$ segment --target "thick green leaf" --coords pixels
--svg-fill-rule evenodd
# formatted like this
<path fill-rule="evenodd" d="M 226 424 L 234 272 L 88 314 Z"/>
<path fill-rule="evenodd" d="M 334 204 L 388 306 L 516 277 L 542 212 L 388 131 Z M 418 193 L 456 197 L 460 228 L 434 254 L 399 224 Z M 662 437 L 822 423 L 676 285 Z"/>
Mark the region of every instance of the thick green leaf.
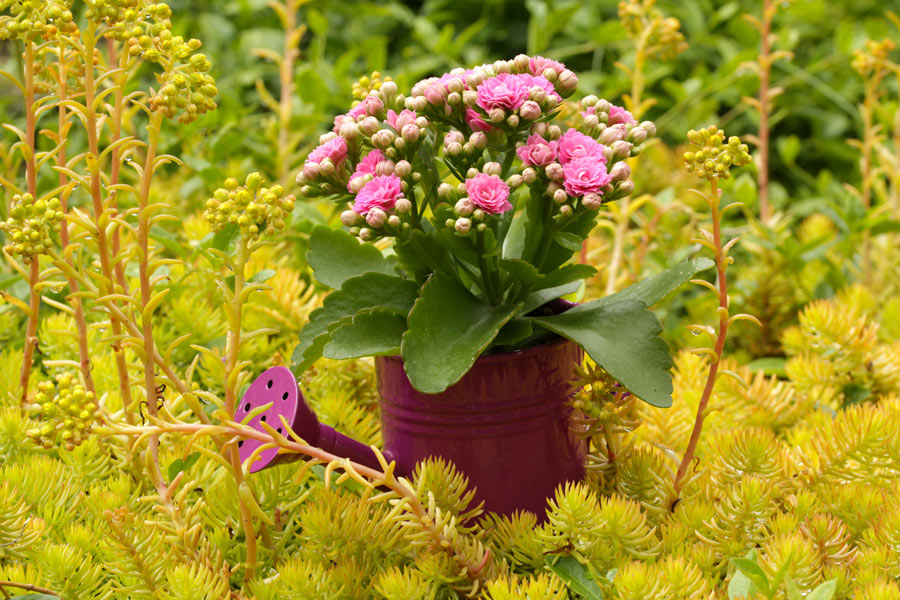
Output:
<path fill-rule="evenodd" d="M 545 275 L 544 277 L 536 287 L 536 289 L 551 288 L 560 286 L 575 281 L 579 281 L 592 276 L 597 272 L 597 269 L 589 265 L 576 263 L 563 266 Z"/>
<path fill-rule="evenodd" d="M 617 293 L 602 299 L 610 301 L 622 299 L 633 299 L 642 301 L 649 307 L 655 304 L 676 289 L 691 279 L 696 273 L 710 268 L 716 264 L 709 258 L 699 257 L 681 263 L 657 275 L 634 284 Z"/>
<path fill-rule="evenodd" d="M 386 257 L 373 245 L 359 242 L 357 238 L 344 230 L 334 229 L 321 224 L 312 229 L 310 236 L 310 248 L 307 254 L 307 261 L 313 269 L 315 278 L 321 283 L 338 290 L 346 280 L 371 272 L 395 275 L 395 260 Z"/>
<path fill-rule="evenodd" d="M 542 276 L 536 267 L 527 262 L 520 259 L 503 259 L 497 262 L 505 270 L 518 282 L 526 286 L 532 286 L 542 279 Z"/>
<path fill-rule="evenodd" d="M 581 280 L 564 284 L 553 288 L 541 289 L 530 294 L 525 298 L 521 312 L 524 315 L 529 313 L 550 301 L 575 292 L 581 287 Z"/>
<path fill-rule="evenodd" d="M 199 452 L 193 452 L 188 455 L 186 459 L 177 458 L 169 465 L 168 472 L 169 481 L 173 481 L 180 471 L 184 471 L 185 473 L 198 461 L 201 456 Z"/>
<path fill-rule="evenodd" d="M 518 343 L 533 334 L 533 326 L 530 319 L 522 318 L 514 318 L 508 322 L 502 327 L 494 341 L 495 345 L 509 346 Z"/>
<path fill-rule="evenodd" d="M 471 294 L 468 290 L 450 276 L 438 271 L 422 288 L 421 295 L 410 312 L 408 319 L 409 330 L 404 334 L 401 346 L 405 369 L 414 388 L 425 393 L 439 393 L 460 379 L 494 339 L 501 327 L 519 311 L 522 304 L 493 306 Z"/>
<path fill-rule="evenodd" d="M 583 238 L 574 233 L 563 231 L 557 231 L 554 235 L 554 241 L 565 249 L 575 252 L 581 250 L 583 242 Z"/>
<path fill-rule="evenodd" d="M 248 283 L 263 283 L 267 281 L 276 275 L 276 271 L 271 269 L 263 269 L 258 272 L 248 279 Z"/>
<path fill-rule="evenodd" d="M 324 348 L 323 356 L 334 359 L 343 359 L 382 355 L 399 355 L 402 336 L 407 328 L 406 313 L 392 309 L 379 307 L 360 311 L 348 322 L 344 322 L 331 331 L 331 339 Z"/>
<path fill-rule="evenodd" d="M 240 235 L 240 229 L 237 224 L 230 223 L 214 235 L 211 241 L 211 248 L 224 252 Z"/>
<path fill-rule="evenodd" d="M 581 345 L 592 358 L 627 389 L 645 402 L 658 407 L 669 407 L 672 403 L 672 381 L 668 370 L 673 365 L 666 343 L 658 336 L 662 328 L 656 316 L 639 300 L 627 299 L 611 302 L 602 299 L 579 305 L 559 315 L 548 317 L 532 318 L 535 323 Z"/>
<path fill-rule="evenodd" d="M 362 310 L 377 307 L 391 308 L 407 314 L 412 306 L 418 293 L 418 287 L 411 281 L 381 273 L 368 273 L 346 280 L 340 289 L 326 296 L 322 306 L 311 314 L 309 322 L 300 333 L 300 342 L 292 353 L 293 371 L 298 377 L 321 356 L 324 348 L 330 338 L 330 331 L 339 325 L 343 319 L 351 318 Z"/>
<path fill-rule="evenodd" d="M 13 285 L 22 279 L 20 275 L 16 274 L 0 274 L 0 290 L 4 289 Z"/>
<path fill-rule="evenodd" d="M 587 568 L 573 557 L 562 556 L 555 559 L 550 557 L 546 558 L 547 567 L 561 579 L 565 582 L 569 590 L 579 595 L 586 600 L 603 600 L 602 590 L 595 581 L 591 578 Z"/>
<path fill-rule="evenodd" d="M 752 371 L 761 371 L 767 375 L 777 375 L 782 377 L 786 377 L 785 366 L 786 360 L 782 357 L 764 357 L 753 360 L 746 365 Z"/>

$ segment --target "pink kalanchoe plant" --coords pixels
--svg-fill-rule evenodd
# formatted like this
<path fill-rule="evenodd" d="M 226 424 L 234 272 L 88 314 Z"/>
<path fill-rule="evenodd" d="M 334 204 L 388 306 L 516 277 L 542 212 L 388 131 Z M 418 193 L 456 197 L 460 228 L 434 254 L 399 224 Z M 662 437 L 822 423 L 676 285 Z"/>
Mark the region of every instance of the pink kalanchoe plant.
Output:
<path fill-rule="evenodd" d="M 636 123 L 626 111 L 594 96 L 582 98 L 580 109 L 560 111 L 559 104 L 574 93 L 578 77 L 558 61 L 521 55 L 513 59 L 457 70 L 416 83 L 407 97 L 393 85 L 371 93 L 367 99 L 334 122 L 337 133 L 325 134 L 298 177 L 304 197 L 329 197 L 346 208 L 341 216 L 345 231 L 318 225 L 310 234 L 308 259 L 319 282 L 337 289 L 311 316 L 292 358 L 298 375 L 320 357 L 345 358 L 376 354 L 401 354 L 412 386 L 427 393 L 438 393 L 461 378 L 481 353 L 524 349 L 563 335 L 581 345 L 595 361 L 634 394 L 659 406 L 670 402 L 666 364 L 646 360 L 664 348 L 654 316 L 645 309 L 658 298 L 658 289 L 670 289 L 700 268 L 692 263 L 665 277 L 665 284 L 642 287 L 619 299 L 587 302 L 557 317 L 542 309 L 548 303 L 575 291 L 596 269 L 571 261 L 598 220 L 600 207 L 634 191 L 627 162 L 656 131 L 651 122 Z M 353 238 L 392 242 L 389 254 Z M 613 336 L 630 342 L 613 350 L 603 344 Z M 629 360 L 640 365 L 640 378 L 621 366 Z M 560 121 L 559 113 L 575 114 L 573 123 Z"/>

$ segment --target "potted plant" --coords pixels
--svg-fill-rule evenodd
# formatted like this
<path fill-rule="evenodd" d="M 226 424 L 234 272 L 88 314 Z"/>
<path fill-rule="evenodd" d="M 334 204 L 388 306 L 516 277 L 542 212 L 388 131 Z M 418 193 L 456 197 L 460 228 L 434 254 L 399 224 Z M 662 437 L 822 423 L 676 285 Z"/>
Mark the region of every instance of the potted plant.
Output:
<path fill-rule="evenodd" d="M 655 406 L 671 405 L 670 356 L 657 319 L 648 307 L 712 262 L 700 258 L 610 296 L 576 305 L 560 300 L 576 291 L 596 269 L 572 260 L 595 225 L 600 207 L 633 192 L 628 161 L 656 131 L 652 122 L 637 123 L 628 112 L 594 96 L 584 97 L 570 127 L 563 126 L 564 99 L 576 90 L 577 76 L 557 61 L 525 55 L 420 81 L 406 97 L 388 80 L 335 122 L 333 129 L 310 154 L 298 179 L 304 197 L 328 197 L 347 209 L 341 215 L 344 231 L 318 226 L 311 231 L 308 259 L 318 281 L 334 289 L 311 316 L 292 355 L 294 375 L 299 375 L 322 356 L 338 359 L 374 356 L 379 379 L 385 449 L 403 473 L 431 454 L 454 461 L 477 487 L 488 509 L 508 512 L 518 507 L 542 512 L 544 499 L 560 483 L 583 475 L 584 443 L 571 424 L 574 371 L 585 352 L 632 394 Z"/>

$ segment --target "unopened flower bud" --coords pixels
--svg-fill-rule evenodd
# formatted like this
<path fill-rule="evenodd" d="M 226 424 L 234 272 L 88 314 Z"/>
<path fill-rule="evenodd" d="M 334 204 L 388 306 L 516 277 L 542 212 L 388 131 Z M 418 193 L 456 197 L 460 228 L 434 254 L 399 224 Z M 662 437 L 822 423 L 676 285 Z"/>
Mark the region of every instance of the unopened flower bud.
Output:
<path fill-rule="evenodd" d="M 412 207 L 411 201 L 406 198 L 401 198 L 396 201 L 394 206 L 394 210 L 397 214 L 401 215 L 409 213 L 411 211 Z"/>
<path fill-rule="evenodd" d="M 380 94 L 385 103 L 391 104 L 397 95 L 398 91 L 398 87 L 396 83 L 392 81 L 386 81 L 381 84 L 379 91 Z"/>
<path fill-rule="evenodd" d="M 445 102 L 446 88 L 441 84 L 436 84 L 428 88 L 425 93 L 425 98 L 429 104 L 435 105 L 435 106 L 443 104 Z"/>
<path fill-rule="evenodd" d="M 604 99 L 600 99 L 595 105 L 595 111 L 598 113 L 609 113 L 610 109 L 611 109 L 611 105 L 608 101 Z"/>
<path fill-rule="evenodd" d="M 545 172 L 548 178 L 554 181 L 562 180 L 564 176 L 564 172 L 563 168 L 561 164 L 557 162 L 552 162 L 545 167 Z"/>
<path fill-rule="evenodd" d="M 340 217 L 342 224 L 348 227 L 352 227 L 356 225 L 359 219 L 359 215 L 351 210 L 347 210 L 342 212 Z"/>
<path fill-rule="evenodd" d="M 630 143 L 623 140 L 620 140 L 613 143 L 611 147 L 613 153 L 613 157 L 618 159 L 622 159 L 627 158 L 631 155 L 633 144 Z"/>
<path fill-rule="evenodd" d="M 474 107 L 477 103 L 477 93 L 473 90 L 467 90 L 462 93 L 463 104 L 468 107 Z"/>
<path fill-rule="evenodd" d="M 520 120 L 519 116 L 515 115 L 508 116 L 507 121 L 507 125 L 512 128 L 516 128 L 519 126 Z"/>
<path fill-rule="evenodd" d="M 490 161 L 485 163 L 483 167 L 482 172 L 489 175 L 499 176 L 503 170 L 499 162 Z"/>
<path fill-rule="evenodd" d="M 647 133 L 648 137 L 654 137 L 656 134 L 656 128 L 655 124 L 651 121 L 644 121 L 639 124 L 639 127 L 643 129 Z"/>
<path fill-rule="evenodd" d="M 461 234 L 465 234 L 469 232 L 471 228 L 472 222 L 469 218 L 463 217 L 456 220 L 455 223 L 455 230 Z"/>
<path fill-rule="evenodd" d="M 352 178 L 349 182 L 348 187 L 349 191 L 353 193 L 358 193 L 366 183 L 370 180 L 368 176 L 364 175 L 360 175 Z"/>
<path fill-rule="evenodd" d="M 359 128 L 356 123 L 350 122 L 342 124 L 339 130 L 339 135 L 348 141 L 353 141 L 357 136 L 359 132 Z"/>
<path fill-rule="evenodd" d="M 578 79 L 574 72 L 565 68 L 559 75 L 558 84 L 560 91 L 571 93 L 577 87 Z"/>
<path fill-rule="evenodd" d="M 563 204 L 567 201 L 568 197 L 567 193 L 562 189 L 557 189 L 553 194 L 553 200 L 558 204 Z"/>
<path fill-rule="evenodd" d="M 472 73 L 468 74 L 466 78 L 466 82 L 469 87 L 473 89 L 477 88 L 483 82 L 485 78 L 484 72 L 480 69 L 476 69 L 472 71 Z"/>
<path fill-rule="evenodd" d="M 593 107 L 597 104 L 599 100 L 597 96 L 593 95 L 587 95 L 582 100 L 582 106 L 586 109 Z"/>
<path fill-rule="evenodd" d="M 534 183 L 537 178 L 537 172 L 533 167 L 528 167 L 522 171 L 522 177 L 525 183 L 530 184 Z"/>
<path fill-rule="evenodd" d="M 322 175 L 326 176 L 330 176 L 334 174 L 336 169 L 334 163 L 328 158 L 324 158 L 319 164 L 319 170 Z"/>
<path fill-rule="evenodd" d="M 299 179 L 301 175 L 304 181 L 311 181 L 318 177 L 320 171 L 318 163 L 308 163 L 304 165 L 304 166 L 302 171 L 298 177 L 298 183 L 302 183 Z"/>
<path fill-rule="evenodd" d="M 557 125 L 550 125 L 547 129 L 547 137 L 551 140 L 556 140 L 560 138 L 562 134 L 561 128 Z"/>
<path fill-rule="evenodd" d="M 460 104 L 462 101 L 462 97 L 460 93 L 456 92 L 451 92 L 447 98 L 447 103 L 453 106 Z"/>
<path fill-rule="evenodd" d="M 541 74 L 543 77 L 552 83 L 556 82 L 558 78 L 558 74 L 555 69 L 551 67 L 547 67 Z"/>
<path fill-rule="evenodd" d="M 546 136 L 548 126 L 546 122 L 537 122 L 532 125 L 531 129 L 531 133 L 544 137 Z"/>
<path fill-rule="evenodd" d="M 465 90 L 465 86 L 462 80 L 458 78 L 452 78 L 447 84 L 447 88 L 450 94 L 461 94 Z"/>
<path fill-rule="evenodd" d="M 518 54 L 513 60 L 513 65 L 517 73 L 528 73 L 530 68 L 530 57 L 524 54 Z"/>
<path fill-rule="evenodd" d="M 524 182 L 522 175 L 514 174 L 507 178 L 506 182 L 509 187 L 513 189 L 520 187 Z"/>
<path fill-rule="evenodd" d="M 487 135 L 483 132 L 475 132 L 470 135 L 469 140 L 473 147 L 477 149 L 482 150 L 487 147 Z"/>
<path fill-rule="evenodd" d="M 634 189 L 634 181 L 628 180 L 620 183 L 616 188 L 616 192 L 624 197 L 629 195 L 633 193 Z"/>
<path fill-rule="evenodd" d="M 416 142 L 419 138 L 420 134 L 420 129 L 415 123 L 409 123 L 402 128 L 401 133 L 402 139 L 407 142 L 412 143 Z"/>
<path fill-rule="evenodd" d="M 607 127 L 600 133 L 598 140 L 603 145 L 608 146 L 612 145 L 614 142 L 625 139 L 627 135 L 627 132 L 624 125 L 620 124 Z"/>
<path fill-rule="evenodd" d="M 632 128 L 629 133 L 627 138 L 629 142 L 633 143 L 634 145 L 638 145 L 644 142 L 647 138 L 647 131 L 642 128 L 643 127 L 638 126 Z"/>
<path fill-rule="evenodd" d="M 384 150 L 393 144 L 396 135 L 389 129 L 381 129 L 372 136 L 372 144 L 377 148 Z"/>
<path fill-rule="evenodd" d="M 453 197 L 453 193 L 454 189 L 452 185 L 446 182 L 440 184 L 437 189 L 438 196 L 441 200 L 448 201 Z"/>
<path fill-rule="evenodd" d="M 394 161 L 390 160 L 383 160 L 376 165 L 375 170 L 375 175 L 390 175 L 394 173 L 395 165 Z"/>
<path fill-rule="evenodd" d="M 583 129 L 587 132 L 591 132 L 596 131 L 599 127 L 600 123 L 598 117 L 594 114 L 589 114 L 584 117 L 583 122 Z"/>
<path fill-rule="evenodd" d="M 506 115 L 505 111 L 501 108 L 493 108 L 488 113 L 489 119 L 494 123 L 500 123 L 505 120 Z"/>
<path fill-rule="evenodd" d="M 464 197 L 459 200 L 454 207 L 454 213 L 460 216 L 467 217 L 471 215 L 475 208 L 473 201 L 469 197 Z"/>
<path fill-rule="evenodd" d="M 610 182 L 615 183 L 627 180 L 631 175 L 631 169 L 627 162 L 621 161 L 614 164 L 610 170 L 609 173 L 612 178 Z"/>
<path fill-rule="evenodd" d="M 493 67 L 496 74 L 507 73 L 511 72 L 510 65 L 508 61 L 502 60 L 498 60 L 493 63 Z"/>
<path fill-rule="evenodd" d="M 396 229 L 400 227 L 401 223 L 401 219 L 396 215 L 391 215 L 388 219 L 388 225 L 393 228 Z"/>
<path fill-rule="evenodd" d="M 411 172 L 411 164 L 406 160 L 401 160 L 395 165 L 394 169 L 394 173 L 399 177 L 404 178 L 408 176 Z"/>
<path fill-rule="evenodd" d="M 326 143 L 338 137 L 336 133 L 332 132 L 327 132 L 329 133 L 322 134 L 319 139 L 319 144 L 321 145 Z"/>
<path fill-rule="evenodd" d="M 462 153 L 463 147 L 460 143 L 456 142 L 452 142 L 446 146 L 446 152 L 451 156 L 457 156 Z"/>
<path fill-rule="evenodd" d="M 581 202 L 584 207 L 590 210 L 595 210 L 599 209 L 602 205 L 602 198 L 599 194 L 593 193 L 588 193 L 582 198 Z"/>
<path fill-rule="evenodd" d="M 559 210 L 560 215 L 566 217 L 571 215 L 573 211 L 572 207 L 566 204 L 560 207 L 560 212 Z"/>
<path fill-rule="evenodd" d="M 485 215 L 484 211 L 480 208 L 476 208 L 473 212 L 472 214 L 472 218 L 477 221 L 481 221 L 484 219 Z"/>
<path fill-rule="evenodd" d="M 363 241 L 372 241 L 376 237 L 374 232 L 367 228 L 361 228 L 358 234 L 359 238 Z"/>
<path fill-rule="evenodd" d="M 423 96 L 419 96 L 411 99 L 413 100 L 408 108 L 415 111 L 418 112 L 425 110 L 428 105 L 427 99 Z"/>
<path fill-rule="evenodd" d="M 380 128 L 380 124 L 378 120 L 374 117 L 365 117 L 358 125 L 359 130 L 362 134 L 367 136 L 371 136 L 378 132 Z"/>
<path fill-rule="evenodd" d="M 478 169 L 474 167 L 471 167 L 467 170 L 466 174 L 466 178 L 469 179 L 475 178 L 479 173 Z M 462 185 L 464 184 L 459 184 Z"/>

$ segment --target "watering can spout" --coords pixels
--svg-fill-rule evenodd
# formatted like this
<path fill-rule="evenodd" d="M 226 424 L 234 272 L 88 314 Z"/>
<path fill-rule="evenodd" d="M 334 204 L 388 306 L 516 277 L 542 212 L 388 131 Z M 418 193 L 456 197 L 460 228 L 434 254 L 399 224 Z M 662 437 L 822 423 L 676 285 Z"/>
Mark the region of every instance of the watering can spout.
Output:
<path fill-rule="evenodd" d="M 306 443 L 338 457 L 345 458 L 362 465 L 380 470 L 380 465 L 374 452 L 370 447 L 339 432 L 327 425 L 319 423 L 315 414 L 305 401 L 294 376 L 286 367 L 278 366 L 266 370 L 250 385 L 235 412 L 235 420 L 239 422 L 255 409 L 271 403 L 270 407 L 247 423 L 250 427 L 264 432 L 261 423 L 265 422 L 280 434 L 290 438 L 290 434 L 284 429 L 284 422 Z M 271 466 L 304 458 L 299 453 L 278 454 L 278 448 L 270 448 L 260 452 L 248 471 L 254 473 Z M 239 442 L 239 454 L 242 462 L 250 458 L 263 443 L 256 440 L 246 439 Z"/>

